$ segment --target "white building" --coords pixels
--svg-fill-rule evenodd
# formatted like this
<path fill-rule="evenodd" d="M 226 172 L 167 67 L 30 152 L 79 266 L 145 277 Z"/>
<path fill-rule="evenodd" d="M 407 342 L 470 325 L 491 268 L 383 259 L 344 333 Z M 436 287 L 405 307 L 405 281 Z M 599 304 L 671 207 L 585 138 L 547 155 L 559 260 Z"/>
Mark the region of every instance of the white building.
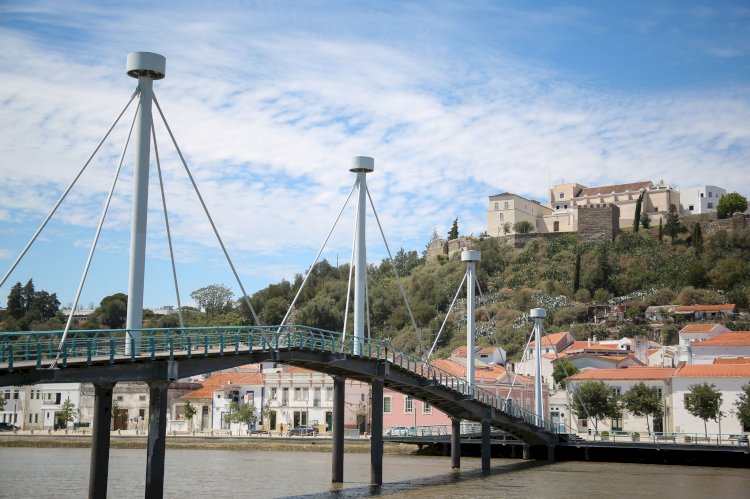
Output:
<path fill-rule="evenodd" d="M 688 354 L 691 360 L 690 364 L 713 364 L 715 359 L 722 358 L 750 357 L 750 331 L 727 331 L 719 334 L 711 338 L 701 341 L 694 342 L 690 344 Z"/>
<path fill-rule="evenodd" d="M 680 188 L 680 210 L 683 215 L 716 212 L 719 199 L 726 194 L 726 190 L 722 187 L 705 185 L 707 186 L 700 186 L 684 188 Z"/>

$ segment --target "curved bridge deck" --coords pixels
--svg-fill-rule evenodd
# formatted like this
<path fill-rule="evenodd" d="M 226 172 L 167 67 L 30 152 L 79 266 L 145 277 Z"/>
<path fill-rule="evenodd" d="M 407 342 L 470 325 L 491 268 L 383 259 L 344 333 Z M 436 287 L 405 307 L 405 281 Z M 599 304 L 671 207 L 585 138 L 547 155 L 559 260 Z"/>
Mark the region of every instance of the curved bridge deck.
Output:
<path fill-rule="evenodd" d="M 1 333 L 0 338 L 0 385 L 21 385 L 42 382 L 105 382 L 171 380 L 252 363 L 275 362 L 299 366 L 332 375 L 370 383 L 375 379 L 383 379 L 384 386 L 425 401 L 454 418 L 475 421 L 485 421 L 531 445 L 553 445 L 566 438 L 558 433 L 558 426 L 498 396 L 468 384 L 465 379 L 450 374 L 393 348 L 383 341 L 366 339 L 359 342 L 349 336 L 342 341 L 341 334 L 302 326 L 188 328 L 182 329 L 145 329 L 141 331 L 141 346 L 123 330 L 71 331 L 62 346 L 56 368 L 50 369 L 62 332 L 24 333 Z"/>

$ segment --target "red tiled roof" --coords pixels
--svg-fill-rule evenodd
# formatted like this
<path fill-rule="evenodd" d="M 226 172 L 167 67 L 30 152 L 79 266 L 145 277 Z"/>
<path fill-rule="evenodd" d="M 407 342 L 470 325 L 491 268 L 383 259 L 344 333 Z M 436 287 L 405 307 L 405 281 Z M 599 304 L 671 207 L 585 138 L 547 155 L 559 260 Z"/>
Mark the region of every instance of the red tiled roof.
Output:
<path fill-rule="evenodd" d="M 626 351 L 619 348 L 618 345 L 604 345 L 596 343 L 588 344 L 588 341 L 576 341 L 562 351 L 567 353 L 578 350 L 599 351 Z"/>
<path fill-rule="evenodd" d="M 750 364 L 692 364 L 679 367 L 674 377 L 750 377 Z"/>
<path fill-rule="evenodd" d="M 213 397 L 213 391 L 230 385 L 239 385 L 243 384 L 250 385 L 263 385 L 263 375 L 259 373 L 215 373 L 205 380 L 202 387 L 179 398 L 184 399 L 209 399 Z"/>
<path fill-rule="evenodd" d="M 577 197 L 589 196 L 601 194 L 609 194 L 613 192 L 617 193 L 621 193 L 629 191 L 638 191 L 642 189 L 648 189 L 653 183 L 649 181 L 621 184 L 587 188 L 582 189 Z"/>
<path fill-rule="evenodd" d="M 704 324 L 700 324 L 689 324 L 682 328 L 679 332 L 679 334 L 686 333 L 707 333 L 711 331 L 717 327 L 721 325 L 717 323 Z"/>
<path fill-rule="evenodd" d="M 644 366 L 633 366 L 629 367 L 612 369 L 591 369 L 585 370 L 571 377 L 571 379 L 576 381 L 595 380 L 664 380 L 669 378 L 675 373 L 676 369 L 672 368 L 668 368 Z"/>
<path fill-rule="evenodd" d="M 725 332 L 706 340 L 692 343 L 691 346 L 694 348 L 700 347 L 721 346 L 750 346 L 750 331 L 739 331 Z"/>
<path fill-rule="evenodd" d="M 750 357 L 737 357 L 733 358 L 714 358 L 714 364 L 750 364 Z"/>
<path fill-rule="evenodd" d="M 710 312 L 727 311 L 731 311 L 736 308 L 736 304 L 717 304 L 713 305 L 696 305 L 678 306 L 675 310 L 675 312 Z"/>
<path fill-rule="evenodd" d="M 541 340 L 543 346 L 555 346 L 556 349 L 564 338 L 565 339 L 568 333 L 566 332 L 560 332 L 548 334 L 543 336 Z M 528 346 L 535 346 L 536 342 L 532 340 Z"/>
<path fill-rule="evenodd" d="M 502 366 L 491 364 L 487 364 L 480 362 L 475 362 L 475 369 L 474 374 L 476 379 L 496 380 L 504 375 L 506 371 Z M 466 366 L 449 359 L 435 359 L 430 362 L 433 366 L 446 372 L 451 375 L 466 378 Z"/>

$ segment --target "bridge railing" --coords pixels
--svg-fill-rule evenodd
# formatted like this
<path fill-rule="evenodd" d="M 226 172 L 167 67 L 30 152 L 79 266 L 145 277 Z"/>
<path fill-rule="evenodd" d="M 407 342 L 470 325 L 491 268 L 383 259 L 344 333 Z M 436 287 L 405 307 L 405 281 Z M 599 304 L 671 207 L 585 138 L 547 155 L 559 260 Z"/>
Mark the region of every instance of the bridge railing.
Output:
<path fill-rule="evenodd" d="M 16 362 L 35 362 L 37 368 L 46 367 L 57 357 L 59 367 L 65 368 L 70 358 L 83 359 L 89 365 L 96 361 L 113 363 L 127 356 L 133 361 L 145 358 L 173 358 L 175 354 L 190 358 L 194 356 L 229 355 L 252 350 L 306 349 L 314 351 L 340 353 L 386 361 L 392 365 L 426 379 L 433 385 L 445 387 L 466 397 L 480 402 L 527 424 L 539 427 L 551 433 L 569 433 L 556 422 L 546 420 L 513 402 L 469 383 L 466 379 L 448 372 L 407 353 L 396 350 L 386 341 L 374 339 L 342 338 L 341 333 L 297 325 L 283 326 L 246 326 L 167 328 L 147 328 L 136 330 L 71 330 L 61 345 L 62 331 L 0 333 L 0 364 L 5 364 L 11 373 Z M 131 334 L 140 332 L 140 347 Z"/>

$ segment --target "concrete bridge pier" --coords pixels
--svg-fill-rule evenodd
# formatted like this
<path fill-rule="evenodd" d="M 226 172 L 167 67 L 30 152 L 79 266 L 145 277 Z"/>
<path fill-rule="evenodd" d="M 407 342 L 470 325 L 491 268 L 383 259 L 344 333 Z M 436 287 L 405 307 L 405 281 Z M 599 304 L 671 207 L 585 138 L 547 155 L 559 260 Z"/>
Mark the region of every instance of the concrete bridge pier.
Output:
<path fill-rule="evenodd" d="M 530 447 L 529 445 L 524 443 L 522 446 L 522 459 L 525 460 L 529 460 L 531 459 L 530 454 Z"/>
<path fill-rule="evenodd" d="M 482 472 L 490 472 L 491 448 L 491 428 L 490 421 L 484 419 L 481 424 L 481 452 Z"/>
<path fill-rule="evenodd" d="M 344 417 L 345 395 L 345 378 L 338 376 L 334 376 L 333 412 L 332 431 L 332 482 L 337 483 L 343 483 L 344 479 Z"/>
<path fill-rule="evenodd" d="M 371 386 L 372 387 L 371 436 L 371 484 L 376 485 L 382 485 L 383 437 L 383 390 L 384 384 L 383 379 L 373 379 Z"/>
<path fill-rule="evenodd" d="M 93 427 L 91 451 L 89 486 L 88 498 L 106 498 L 107 494 L 111 415 L 112 401 L 112 394 L 115 383 L 95 383 Z"/>
<path fill-rule="evenodd" d="M 147 466 L 145 498 L 163 498 L 165 454 L 167 411 L 167 401 L 169 381 L 153 381 L 148 383 L 150 392 L 149 409 L 149 425 L 147 451 Z"/>
<path fill-rule="evenodd" d="M 548 445 L 547 448 L 547 461 L 551 463 L 555 461 L 555 445 Z"/>
<path fill-rule="evenodd" d="M 460 469 L 461 446 L 460 423 L 460 419 L 452 418 L 451 420 L 452 424 L 451 443 L 451 465 L 452 469 Z"/>

